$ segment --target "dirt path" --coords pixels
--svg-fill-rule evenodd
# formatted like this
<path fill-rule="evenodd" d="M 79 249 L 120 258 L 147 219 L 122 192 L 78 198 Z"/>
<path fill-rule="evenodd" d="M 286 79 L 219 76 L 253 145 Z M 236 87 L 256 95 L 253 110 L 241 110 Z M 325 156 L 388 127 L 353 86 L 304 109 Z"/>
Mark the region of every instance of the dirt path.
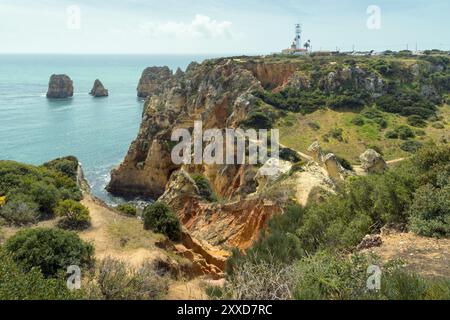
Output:
<path fill-rule="evenodd" d="M 411 233 L 399 233 L 394 232 L 382 235 L 383 243 L 381 247 L 369 249 L 372 252 L 381 257 L 384 262 L 394 259 L 400 259 L 405 261 L 407 269 L 427 277 L 435 277 L 450 278 L 450 239 L 438 239 L 422 237 Z"/>
<path fill-rule="evenodd" d="M 157 239 L 156 235 L 150 232 L 142 230 L 142 225 L 137 219 L 129 217 L 122 216 L 108 208 L 99 201 L 94 199 L 89 195 L 85 195 L 81 203 L 88 208 L 90 213 L 92 226 L 87 230 L 80 233 L 80 237 L 84 240 L 92 243 L 95 247 L 95 256 L 98 260 L 107 257 L 111 257 L 123 260 L 135 266 L 139 265 L 146 261 L 152 260 L 163 255 L 160 249 L 156 248 L 154 244 Z"/>

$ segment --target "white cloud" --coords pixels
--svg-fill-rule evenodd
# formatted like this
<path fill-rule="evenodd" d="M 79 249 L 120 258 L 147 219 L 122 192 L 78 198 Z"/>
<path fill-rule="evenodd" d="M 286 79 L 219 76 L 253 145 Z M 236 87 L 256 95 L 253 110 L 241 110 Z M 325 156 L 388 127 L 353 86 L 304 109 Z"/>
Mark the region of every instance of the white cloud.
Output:
<path fill-rule="evenodd" d="M 228 21 L 220 21 L 214 20 L 207 16 L 197 14 L 193 20 L 189 23 L 171 21 L 160 23 L 148 23 L 142 24 L 140 28 L 143 33 L 152 38 L 170 37 L 171 38 L 229 38 L 233 38 L 232 23 Z"/>

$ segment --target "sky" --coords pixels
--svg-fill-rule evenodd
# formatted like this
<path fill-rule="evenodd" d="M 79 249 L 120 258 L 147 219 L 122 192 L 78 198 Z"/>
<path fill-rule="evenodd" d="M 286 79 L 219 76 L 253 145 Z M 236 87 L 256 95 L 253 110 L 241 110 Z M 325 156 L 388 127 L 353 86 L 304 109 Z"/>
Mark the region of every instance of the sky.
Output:
<path fill-rule="evenodd" d="M 313 50 L 333 50 L 350 51 L 354 46 L 356 50 L 400 50 L 408 48 L 415 51 L 416 45 L 419 50 L 435 48 L 450 50 L 450 1 L 446 0 L 235 0 L 74 0 L 0 0 L 0 53 L 84 53 L 187 54 L 269 54 L 289 47 L 294 37 L 294 25 L 301 22 L 303 41 L 310 40 Z"/>

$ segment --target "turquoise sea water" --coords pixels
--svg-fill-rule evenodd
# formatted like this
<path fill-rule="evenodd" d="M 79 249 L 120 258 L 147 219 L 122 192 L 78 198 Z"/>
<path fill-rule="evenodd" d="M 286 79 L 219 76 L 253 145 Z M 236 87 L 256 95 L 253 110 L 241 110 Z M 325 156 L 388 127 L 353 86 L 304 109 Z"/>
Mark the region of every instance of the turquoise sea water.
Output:
<path fill-rule="evenodd" d="M 136 89 L 141 73 L 145 67 L 154 65 L 161 66 L 166 65 L 175 71 L 178 66 L 184 70 L 191 61 L 201 62 L 209 56 L 168 55 L 0 55 L 0 158 L 33 164 L 39 164 L 61 156 L 74 155 L 79 158 L 92 189 L 93 194 L 109 202 L 119 201 L 103 190 L 109 179 L 109 171 L 121 162 L 131 142 L 137 135 L 144 102 L 136 97 Z M 50 75 L 62 73 L 69 75 L 74 83 L 74 97 L 66 100 L 48 100 L 45 96 Z M 109 91 L 110 96 L 106 98 L 93 98 L 88 94 L 96 78 L 100 79 Z"/>

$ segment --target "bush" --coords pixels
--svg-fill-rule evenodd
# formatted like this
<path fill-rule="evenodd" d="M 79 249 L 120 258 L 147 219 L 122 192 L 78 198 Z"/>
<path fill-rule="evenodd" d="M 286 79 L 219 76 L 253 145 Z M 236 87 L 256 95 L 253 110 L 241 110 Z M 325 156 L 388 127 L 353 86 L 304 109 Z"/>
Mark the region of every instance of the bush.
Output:
<path fill-rule="evenodd" d="M 398 134 L 395 130 L 391 130 L 386 132 L 385 137 L 388 139 L 398 139 L 399 135 Z"/>
<path fill-rule="evenodd" d="M 246 127 L 258 129 L 268 129 L 272 128 L 273 124 L 273 121 L 265 114 L 261 112 L 254 112 L 249 114 L 248 118 L 246 120 L 242 122 L 242 125 Z"/>
<path fill-rule="evenodd" d="M 137 211 L 136 207 L 130 204 L 121 204 L 117 206 L 117 210 L 124 214 L 128 216 L 133 216 L 133 217 L 137 216 Z"/>
<path fill-rule="evenodd" d="M 444 129 L 445 127 L 442 123 L 438 122 L 435 123 L 431 126 L 436 129 Z"/>
<path fill-rule="evenodd" d="M 69 157 L 59 158 L 51 161 L 44 164 L 43 166 L 49 169 L 52 169 L 61 173 L 69 177 L 75 181 L 77 180 L 78 171 L 78 167 L 79 163 L 77 158 L 73 156 L 67 156 Z"/>
<path fill-rule="evenodd" d="M 30 196 L 23 195 L 19 194 L 9 198 L 5 205 L 0 208 L 0 216 L 8 223 L 12 225 L 20 226 L 24 226 L 36 223 L 39 219 L 40 215 L 38 210 L 38 206 L 33 200 Z"/>
<path fill-rule="evenodd" d="M 400 149 L 404 151 L 414 153 L 418 151 L 422 146 L 422 143 L 421 143 L 417 141 L 409 140 L 411 141 L 407 141 L 403 142 L 400 146 Z"/>
<path fill-rule="evenodd" d="M 55 211 L 57 216 L 62 217 L 58 225 L 64 229 L 74 230 L 78 230 L 85 229 L 89 227 L 91 223 L 91 219 L 89 214 L 89 210 L 84 206 L 76 201 L 70 200 L 66 200 L 59 202 L 59 203 Z"/>
<path fill-rule="evenodd" d="M 254 263 L 250 261 L 244 261 L 238 265 L 232 274 L 227 277 L 227 284 L 221 294 L 221 298 L 240 300 L 287 300 L 292 299 L 292 287 L 296 282 L 296 278 L 297 274 L 294 273 L 292 267 L 285 265 L 275 260 L 271 262 L 262 261 L 258 263 Z"/>
<path fill-rule="evenodd" d="M 22 268 L 24 272 L 28 272 L 37 266 L 46 277 L 55 277 L 59 271 L 66 271 L 67 266 L 76 265 L 80 267 L 90 266 L 93 261 L 93 254 L 94 250 L 93 246 L 82 241 L 76 233 L 66 231 L 58 229 L 53 229 L 37 228 L 35 229 L 29 229 L 21 230 L 15 235 L 8 239 L 5 245 L 6 250 L 17 264 Z"/>
<path fill-rule="evenodd" d="M 191 176 L 199 190 L 200 196 L 208 201 L 213 202 L 217 201 L 217 196 L 215 195 L 209 182 L 203 175 L 199 174 L 195 174 Z"/>
<path fill-rule="evenodd" d="M 80 200 L 82 195 L 75 180 L 54 169 L 43 166 L 39 167 L 23 164 L 11 161 L 0 161 L 0 188 L 2 196 L 6 196 L 7 199 L 22 196 L 28 199 L 27 204 L 33 203 L 32 207 L 38 206 L 39 216 L 40 219 L 45 218 L 52 215 L 57 204 L 61 200 L 71 199 L 74 200 Z"/>
<path fill-rule="evenodd" d="M 78 290 L 74 291 L 69 291 L 65 280 L 61 277 L 54 279 L 46 279 L 38 269 L 34 268 L 25 273 L 5 251 L 0 249 L 0 300 L 71 300 L 83 298 L 83 292 Z"/>
<path fill-rule="evenodd" d="M 360 116 L 357 116 L 353 118 L 351 122 L 356 125 L 359 126 L 363 126 L 365 123 L 364 118 Z"/>
<path fill-rule="evenodd" d="M 347 170 L 353 171 L 353 167 L 350 162 L 346 159 L 342 157 L 336 155 L 336 158 L 343 168 Z"/>
<path fill-rule="evenodd" d="M 279 152 L 279 155 L 280 159 L 294 163 L 300 162 L 301 160 L 300 156 L 298 155 L 296 151 L 289 148 L 281 148 Z"/>
<path fill-rule="evenodd" d="M 91 294 L 95 298 L 99 298 L 103 300 L 148 300 L 161 299 L 168 292 L 168 279 L 159 276 L 152 265 L 147 263 L 136 269 L 130 266 L 125 262 L 111 258 L 106 258 L 100 262 L 95 275 L 95 287 L 91 289 Z"/>
<path fill-rule="evenodd" d="M 305 258 L 298 262 L 295 271 L 299 275 L 294 290 L 294 298 L 298 300 L 354 300 L 361 299 L 368 294 L 366 284 L 368 263 L 366 258 L 362 256 L 352 256 L 349 258 L 342 258 L 336 255 L 320 252 L 311 257 Z"/>
<path fill-rule="evenodd" d="M 146 207 L 143 214 L 144 222 L 144 229 L 163 234 L 173 241 L 177 241 L 181 240 L 181 226 L 178 218 L 167 205 L 157 202 L 153 204 Z"/>
<path fill-rule="evenodd" d="M 410 215 L 409 227 L 411 231 L 420 235 L 432 237 L 450 237 L 450 184 L 442 188 L 436 188 L 431 185 L 426 185 L 421 187 L 416 191 L 412 205 L 409 211 Z"/>
<path fill-rule="evenodd" d="M 33 197 L 35 201 L 39 206 L 39 209 L 43 216 L 50 216 L 54 213 L 53 211 L 57 203 L 59 196 L 59 192 L 55 186 L 42 181 L 38 181 L 31 185 L 30 192 Z"/>
<path fill-rule="evenodd" d="M 427 125 L 426 121 L 422 119 L 423 118 L 417 115 L 412 115 L 407 118 L 408 124 L 412 126 L 417 127 L 423 128 L 427 126 Z"/>
<path fill-rule="evenodd" d="M 415 133 L 414 132 L 410 127 L 406 126 L 400 126 L 395 129 L 395 130 L 397 133 L 399 138 L 403 140 L 406 140 L 410 138 L 414 138 L 415 137 Z"/>

